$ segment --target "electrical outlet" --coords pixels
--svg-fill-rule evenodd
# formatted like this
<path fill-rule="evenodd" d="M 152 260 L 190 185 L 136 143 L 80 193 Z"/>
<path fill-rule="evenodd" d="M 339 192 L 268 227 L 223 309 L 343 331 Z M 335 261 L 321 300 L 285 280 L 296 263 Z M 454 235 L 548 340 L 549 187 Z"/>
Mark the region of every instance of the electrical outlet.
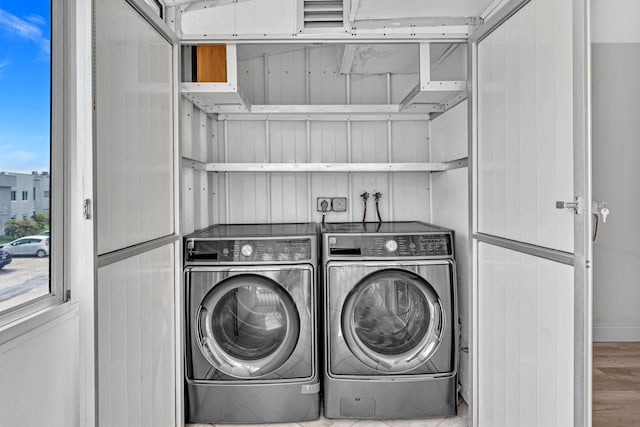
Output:
<path fill-rule="evenodd" d="M 331 197 L 317 197 L 317 211 L 320 212 L 330 212 L 332 209 Z"/>
<path fill-rule="evenodd" d="M 338 212 L 345 212 L 347 209 L 347 198 L 345 197 L 333 197 L 332 200 L 331 206 L 333 211 Z"/>

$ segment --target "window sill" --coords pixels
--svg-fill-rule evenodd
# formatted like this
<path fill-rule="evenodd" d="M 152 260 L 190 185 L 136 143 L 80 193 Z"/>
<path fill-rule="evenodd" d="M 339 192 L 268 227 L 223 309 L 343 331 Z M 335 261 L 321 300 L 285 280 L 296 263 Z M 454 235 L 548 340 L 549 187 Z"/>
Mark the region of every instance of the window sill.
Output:
<path fill-rule="evenodd" d="M 62 302 L 54 303 L 52 296 L 49 302 L 52 303 L 41 309 L 33 312 L 18 319 L 0 326 L 0 353 L 18 344 L 23 340 L 29 337 L 43 332 L 65 320 L 72 318 L 78 314 L 78 304 L 75 302 Z"/>

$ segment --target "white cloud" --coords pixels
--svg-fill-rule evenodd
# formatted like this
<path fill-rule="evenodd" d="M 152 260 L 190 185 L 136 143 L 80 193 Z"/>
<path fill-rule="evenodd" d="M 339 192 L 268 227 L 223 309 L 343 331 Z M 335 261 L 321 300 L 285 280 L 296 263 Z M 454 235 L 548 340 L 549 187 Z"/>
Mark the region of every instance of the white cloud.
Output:
<path fill-rule="evenodd" d="M 31 15 L 26 17 L 26 20 L 36 25 L 45 25 L 46 23 L 46 19 L 43 17 L 39 15 Z"/>
<path fill-rule="evenodd" d="M 3 28 L 9 32 L 24 38 L 31 40 L 41 47 L 41 49 L 48 53 L 50 52 L 50 44 L 48 39 L 44 37 L 41 29 L 35 24 L 44 24 L 44 19 L 37 15 L 33 15 L 27 18 L 33 22 L 31 23 L 21 19 L 14 15 L 9 13 L 2 9 L 0 9 L 0 28 Z"/>
<path fill-rule="evenodd" d="M 16 33 L 21 36 L 27 38 L 34 40 L 37 39 L 42 38 L 42 31 L 35 25 L 22 20 L 14 15 L 0 9 L 0 25 L 12 32 Z"/>

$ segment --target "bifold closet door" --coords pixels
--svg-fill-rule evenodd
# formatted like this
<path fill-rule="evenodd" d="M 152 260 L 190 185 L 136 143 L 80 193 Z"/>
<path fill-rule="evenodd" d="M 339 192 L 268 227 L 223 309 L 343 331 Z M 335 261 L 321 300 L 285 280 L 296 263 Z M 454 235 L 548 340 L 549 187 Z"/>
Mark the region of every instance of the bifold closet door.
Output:
<path fill-rule="evenodd" d="M 95 201 L 97 283 L 95 291 L 96 350 L 96 423 L 100 426 L 135 426 L 146 427 L 175 426 L 181 423 L 181 392 L 178 333 L 180 329 L 179 256 L 179 234 L 177 230 L 177 159 L 176 128 L 177 46 L 175 36 L 142 0 L 95 0 L 94 15 L 95 158 Z"/>
<path fill-rule="evenodd" d="M 473 342 L 472 351 L 474 390 L 472 413 L 473 425 L 483 427 L 532 426 L 590 426 L 591 264 L 590 224 L 591 215 L 588 97 L 587 1 L 515 0 L 509 2 L 472 37 L 470 47 L 472 62 L 472 154 L 471 207 L 473 242 Z M 557 201 L 566 203 L 567 209 L 558 209 Z"/>

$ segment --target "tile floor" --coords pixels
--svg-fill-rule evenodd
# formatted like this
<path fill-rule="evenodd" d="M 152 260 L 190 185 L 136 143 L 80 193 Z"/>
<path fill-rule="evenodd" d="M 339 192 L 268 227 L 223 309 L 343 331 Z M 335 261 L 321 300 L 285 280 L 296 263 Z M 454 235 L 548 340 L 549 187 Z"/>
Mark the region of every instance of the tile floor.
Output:
<path fill-rule="evenodd" d="M 468 405 L 461 399 L 458 409 L 458 416 L 453 417 L 413 420 L 366 420 L 344 419 L 327 419 L 321 416 L 318 420 L 306 422 L 277 424 L 268 424 L 260 425 L 254 424 L 246 426 L 235 424 L 187 424 L 186 427 L 256 427 L 260 426 L 267 427 L 365 427 L 467 427 L 469 423 Z"/>

